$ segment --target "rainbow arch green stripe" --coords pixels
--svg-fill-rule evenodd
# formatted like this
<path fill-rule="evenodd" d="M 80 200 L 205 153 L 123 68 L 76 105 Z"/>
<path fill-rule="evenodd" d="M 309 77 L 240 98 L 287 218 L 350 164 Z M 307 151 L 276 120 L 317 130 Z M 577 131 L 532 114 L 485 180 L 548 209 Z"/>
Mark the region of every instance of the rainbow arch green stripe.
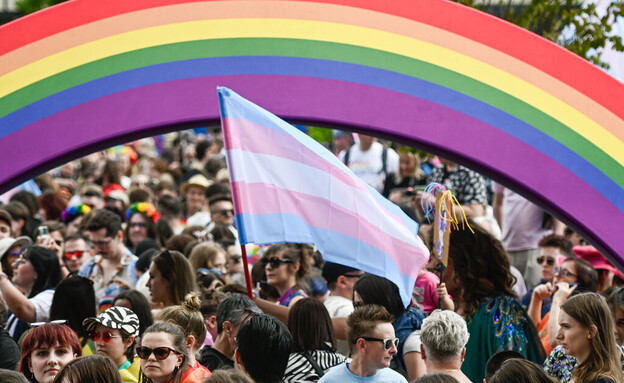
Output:
<path fill-rule="evenodd" d="M 552 211 L 575 226 L 618 263 L 622 262 L 615 254 L 624 253 L 624 240 L 618 240 L 612 222 L 624 222 L 624 109 L 624 86 L 576 56 L 521 29 L 462 6 L 437 0 L 416 3 L 361 1 L 137 1 L 130 4 L 120 1 L 79 0 L 59 5 L 0 28 L 0 141 L 5 149 L 0 181 L 4 189 L 46 168 L 85 151 L 136 136 L 217 120 L 218 114 L 214 85 L 225 85 L 281 116 L 301 121 L 346 126 L 414 143 L 454 158 L 460 158 L 493 177 L 551 207 Z M 16 150 L 27 141 L 29 149 Z M 326 97 L 336 95 L 330 103 Z"/>

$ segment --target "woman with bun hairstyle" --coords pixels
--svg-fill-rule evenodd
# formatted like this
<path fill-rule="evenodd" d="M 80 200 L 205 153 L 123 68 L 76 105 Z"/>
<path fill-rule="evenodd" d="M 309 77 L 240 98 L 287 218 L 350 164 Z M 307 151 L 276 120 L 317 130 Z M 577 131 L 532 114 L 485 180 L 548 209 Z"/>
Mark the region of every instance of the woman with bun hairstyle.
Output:
<path fill-rule="evenodd" d="M 185 338 L 185 345 L 188 351 L 188 366 L 180 381 L 184 383 L 191 383 L 197 381 L 201 381 L 211 374 L 209 370 L 197 362 L 196 355 L 199 350 L 205 341 L 207 332 L 204 318 L 200 310 L 201 306 L 201 300 L 199 294 L 195 293 L 191 293 L 186 296 L 182 305 L 170 306 L 160 311 L 158 315 L 157 320 L 162 322 L 169 323 L 178 327 L 183 331 Z"/>

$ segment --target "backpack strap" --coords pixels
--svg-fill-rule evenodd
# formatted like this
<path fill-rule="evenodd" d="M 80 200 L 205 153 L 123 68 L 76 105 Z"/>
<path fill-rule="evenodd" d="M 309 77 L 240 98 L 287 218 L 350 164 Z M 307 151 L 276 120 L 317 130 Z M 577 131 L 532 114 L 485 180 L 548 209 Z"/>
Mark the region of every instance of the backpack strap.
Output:
<path fill-rule="evenodd" d="M 310 354 L 307 351 L 302 353 L 302 354 L 308 361 L 312 366 L 316 372 L 320 379 L 324 374 L 324 371 L 318 364 Z"/>
<path fill-rule="evenodd" d="M 349 167 L 350 149 L 350 147 L 346 150 L 345 155 L 343 161 L 346 166 Z"/>
<path fill-rule="evenodd" d="M 388 148 L 385 146 L 384 145 L 382 152 L 382 168 L 379 173 L 380 174 L 388 175 L 387 174 L 387 162 Z"/>

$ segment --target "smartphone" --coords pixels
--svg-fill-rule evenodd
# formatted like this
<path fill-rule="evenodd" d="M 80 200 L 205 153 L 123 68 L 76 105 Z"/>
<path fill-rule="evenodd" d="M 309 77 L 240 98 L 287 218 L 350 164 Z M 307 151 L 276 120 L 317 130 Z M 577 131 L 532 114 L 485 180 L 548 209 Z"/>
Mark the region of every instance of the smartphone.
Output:
<path fill-rule="evenodd" d="M 42 240 L 48 237 L 49 235 L 49 230 L 48 226 L 42 225 L 38 227 L 38 234 L 39 236 Z"/>

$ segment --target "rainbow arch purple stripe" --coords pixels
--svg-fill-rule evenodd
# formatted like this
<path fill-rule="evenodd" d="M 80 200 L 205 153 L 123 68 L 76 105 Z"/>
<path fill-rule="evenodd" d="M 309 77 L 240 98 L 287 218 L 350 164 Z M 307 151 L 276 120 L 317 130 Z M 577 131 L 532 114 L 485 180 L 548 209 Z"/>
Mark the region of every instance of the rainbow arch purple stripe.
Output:
<path fill-rule="evenodd" d="M 337 126 L 376 134 L 415 145 L 464 162 L 538 202 L 582 233 L 618 265 L 623 267 L 624 239 L 618 229 L 624 219 L 624 86 L 587 62 L 532 34 L 494 18 L 453 3 L 437 0 L 414 2 L 359 0 L 275 1 L 114 0 L 80 0 L 68 2 L 0 27 L 0 185 L 3 190 L 66 160 L 106 146 L 147 135 L 218 121 L 216 85 L 228 86 L 289 121 Z"/>

